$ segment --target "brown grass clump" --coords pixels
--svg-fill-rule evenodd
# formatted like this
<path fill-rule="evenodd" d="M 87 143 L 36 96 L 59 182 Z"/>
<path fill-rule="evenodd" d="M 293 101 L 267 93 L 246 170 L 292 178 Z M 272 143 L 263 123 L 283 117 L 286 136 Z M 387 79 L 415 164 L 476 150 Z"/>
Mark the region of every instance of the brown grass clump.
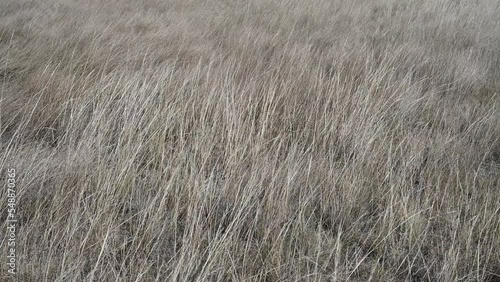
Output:
<path fill-rule="evenodd" d="M 2 263 L 0 280 L 43 281 L 500 281 L 500 2 L 492 0 L 474 1 L 318 0 L 304 1 L 238 0 L 48 1 L 4 0 L 0 2 L 0 118 L 2 183 L 6 183 L 8 167 L 17 169 L 18 217 L 16 244 L 18 272 L 14 278 Z M 2 199 L 2 230 L 6 230 L 7 201 Z M 5 260 L 8 248 L 4 237 L 0 250 Z M 0 197 L 6 199 L 7 190 L 2 188 Z"/>

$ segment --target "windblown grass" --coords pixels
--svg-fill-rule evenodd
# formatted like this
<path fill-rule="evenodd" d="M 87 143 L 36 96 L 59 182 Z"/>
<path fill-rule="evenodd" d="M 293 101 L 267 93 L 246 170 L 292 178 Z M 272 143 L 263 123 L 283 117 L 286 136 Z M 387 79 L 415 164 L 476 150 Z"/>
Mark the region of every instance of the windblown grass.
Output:
<path fill-rule="evenodd" d="M 253 0 L 249 1 L 183 0 L 42 1 L 4 0 L 0 2 L 0 115 L 2 183 L 6 178 L 5 169 L 13 167 L 18 171 L 18 280 L 27 281 L 500 281 L 500 16 L 500 2 L 492 0 L 472 1 Z M 5 238 L 0 245 L 3 259 L 7 251 Z M 10 277 L 2 264 L 1 280 Z M 1 199 L 6 199 L 6 191 L 2 188 Z"/>

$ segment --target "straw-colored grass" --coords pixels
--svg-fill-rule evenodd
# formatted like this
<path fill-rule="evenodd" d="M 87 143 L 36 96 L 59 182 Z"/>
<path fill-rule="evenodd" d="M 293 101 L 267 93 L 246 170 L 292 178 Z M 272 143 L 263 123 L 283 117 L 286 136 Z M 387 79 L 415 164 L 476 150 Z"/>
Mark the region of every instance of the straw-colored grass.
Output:
<path fill-rule="evenodd" d="M 17 281 L 500 281 L 500 2 L 495 0 L 406 0 L 249 0 L 145 0 L 141 1 L 1 0 L 0 5 L 0 160 L 2 188 L 7 186 L 7 168 L 17 169 Z M 1 240 L 1 281 L 11 278 L 6 265 L 7 239 Z M 1 190 L 2 236 L 6 235 L 7 188 Z"/>

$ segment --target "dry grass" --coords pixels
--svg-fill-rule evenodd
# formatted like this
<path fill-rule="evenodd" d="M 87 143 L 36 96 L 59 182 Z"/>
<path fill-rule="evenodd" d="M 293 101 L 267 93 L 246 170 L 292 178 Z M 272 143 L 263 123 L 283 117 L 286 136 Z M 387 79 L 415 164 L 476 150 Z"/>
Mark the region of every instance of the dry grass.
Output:
<path fill-rule="evenodd" d="M 18 172 L 18 281 L 500 281 L 500 42 L 500 2 L 493 0 L 470 1 L 324 0 L 250 0 L 152 0 L 136 1 L 4 0 L 0 2 L 1 155 L 2 183 L 6 183 L 6 168 L 15 167 Z M 2 230 L 6 229 L 6 201 L 2 200 Z M 0 245 L 3 261 L 7 252 L 5 237 Z M 1 281 L 9 276 L 2 262 Z M 1 199 L 6 199 L 6 189 L 1 189 Z"/>

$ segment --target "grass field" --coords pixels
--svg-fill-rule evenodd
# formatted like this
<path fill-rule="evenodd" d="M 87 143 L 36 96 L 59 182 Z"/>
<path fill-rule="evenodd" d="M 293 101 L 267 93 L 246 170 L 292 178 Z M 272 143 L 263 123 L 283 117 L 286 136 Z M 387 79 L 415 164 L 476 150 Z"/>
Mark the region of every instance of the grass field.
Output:
<path fill-rule="evenodd" d="M 500 281 L 500 2 L 496 0 L 306 0 L 101 0 L 1 0 L 0 5 L 0 133 L 1 281 L 232 281 Z M 16 275 L 8 273 L 9 235 L 9 213 L 17 219 L 15 237 Z M 15 182 L 15 213 L 8 211 L 9 183 Z"/>

